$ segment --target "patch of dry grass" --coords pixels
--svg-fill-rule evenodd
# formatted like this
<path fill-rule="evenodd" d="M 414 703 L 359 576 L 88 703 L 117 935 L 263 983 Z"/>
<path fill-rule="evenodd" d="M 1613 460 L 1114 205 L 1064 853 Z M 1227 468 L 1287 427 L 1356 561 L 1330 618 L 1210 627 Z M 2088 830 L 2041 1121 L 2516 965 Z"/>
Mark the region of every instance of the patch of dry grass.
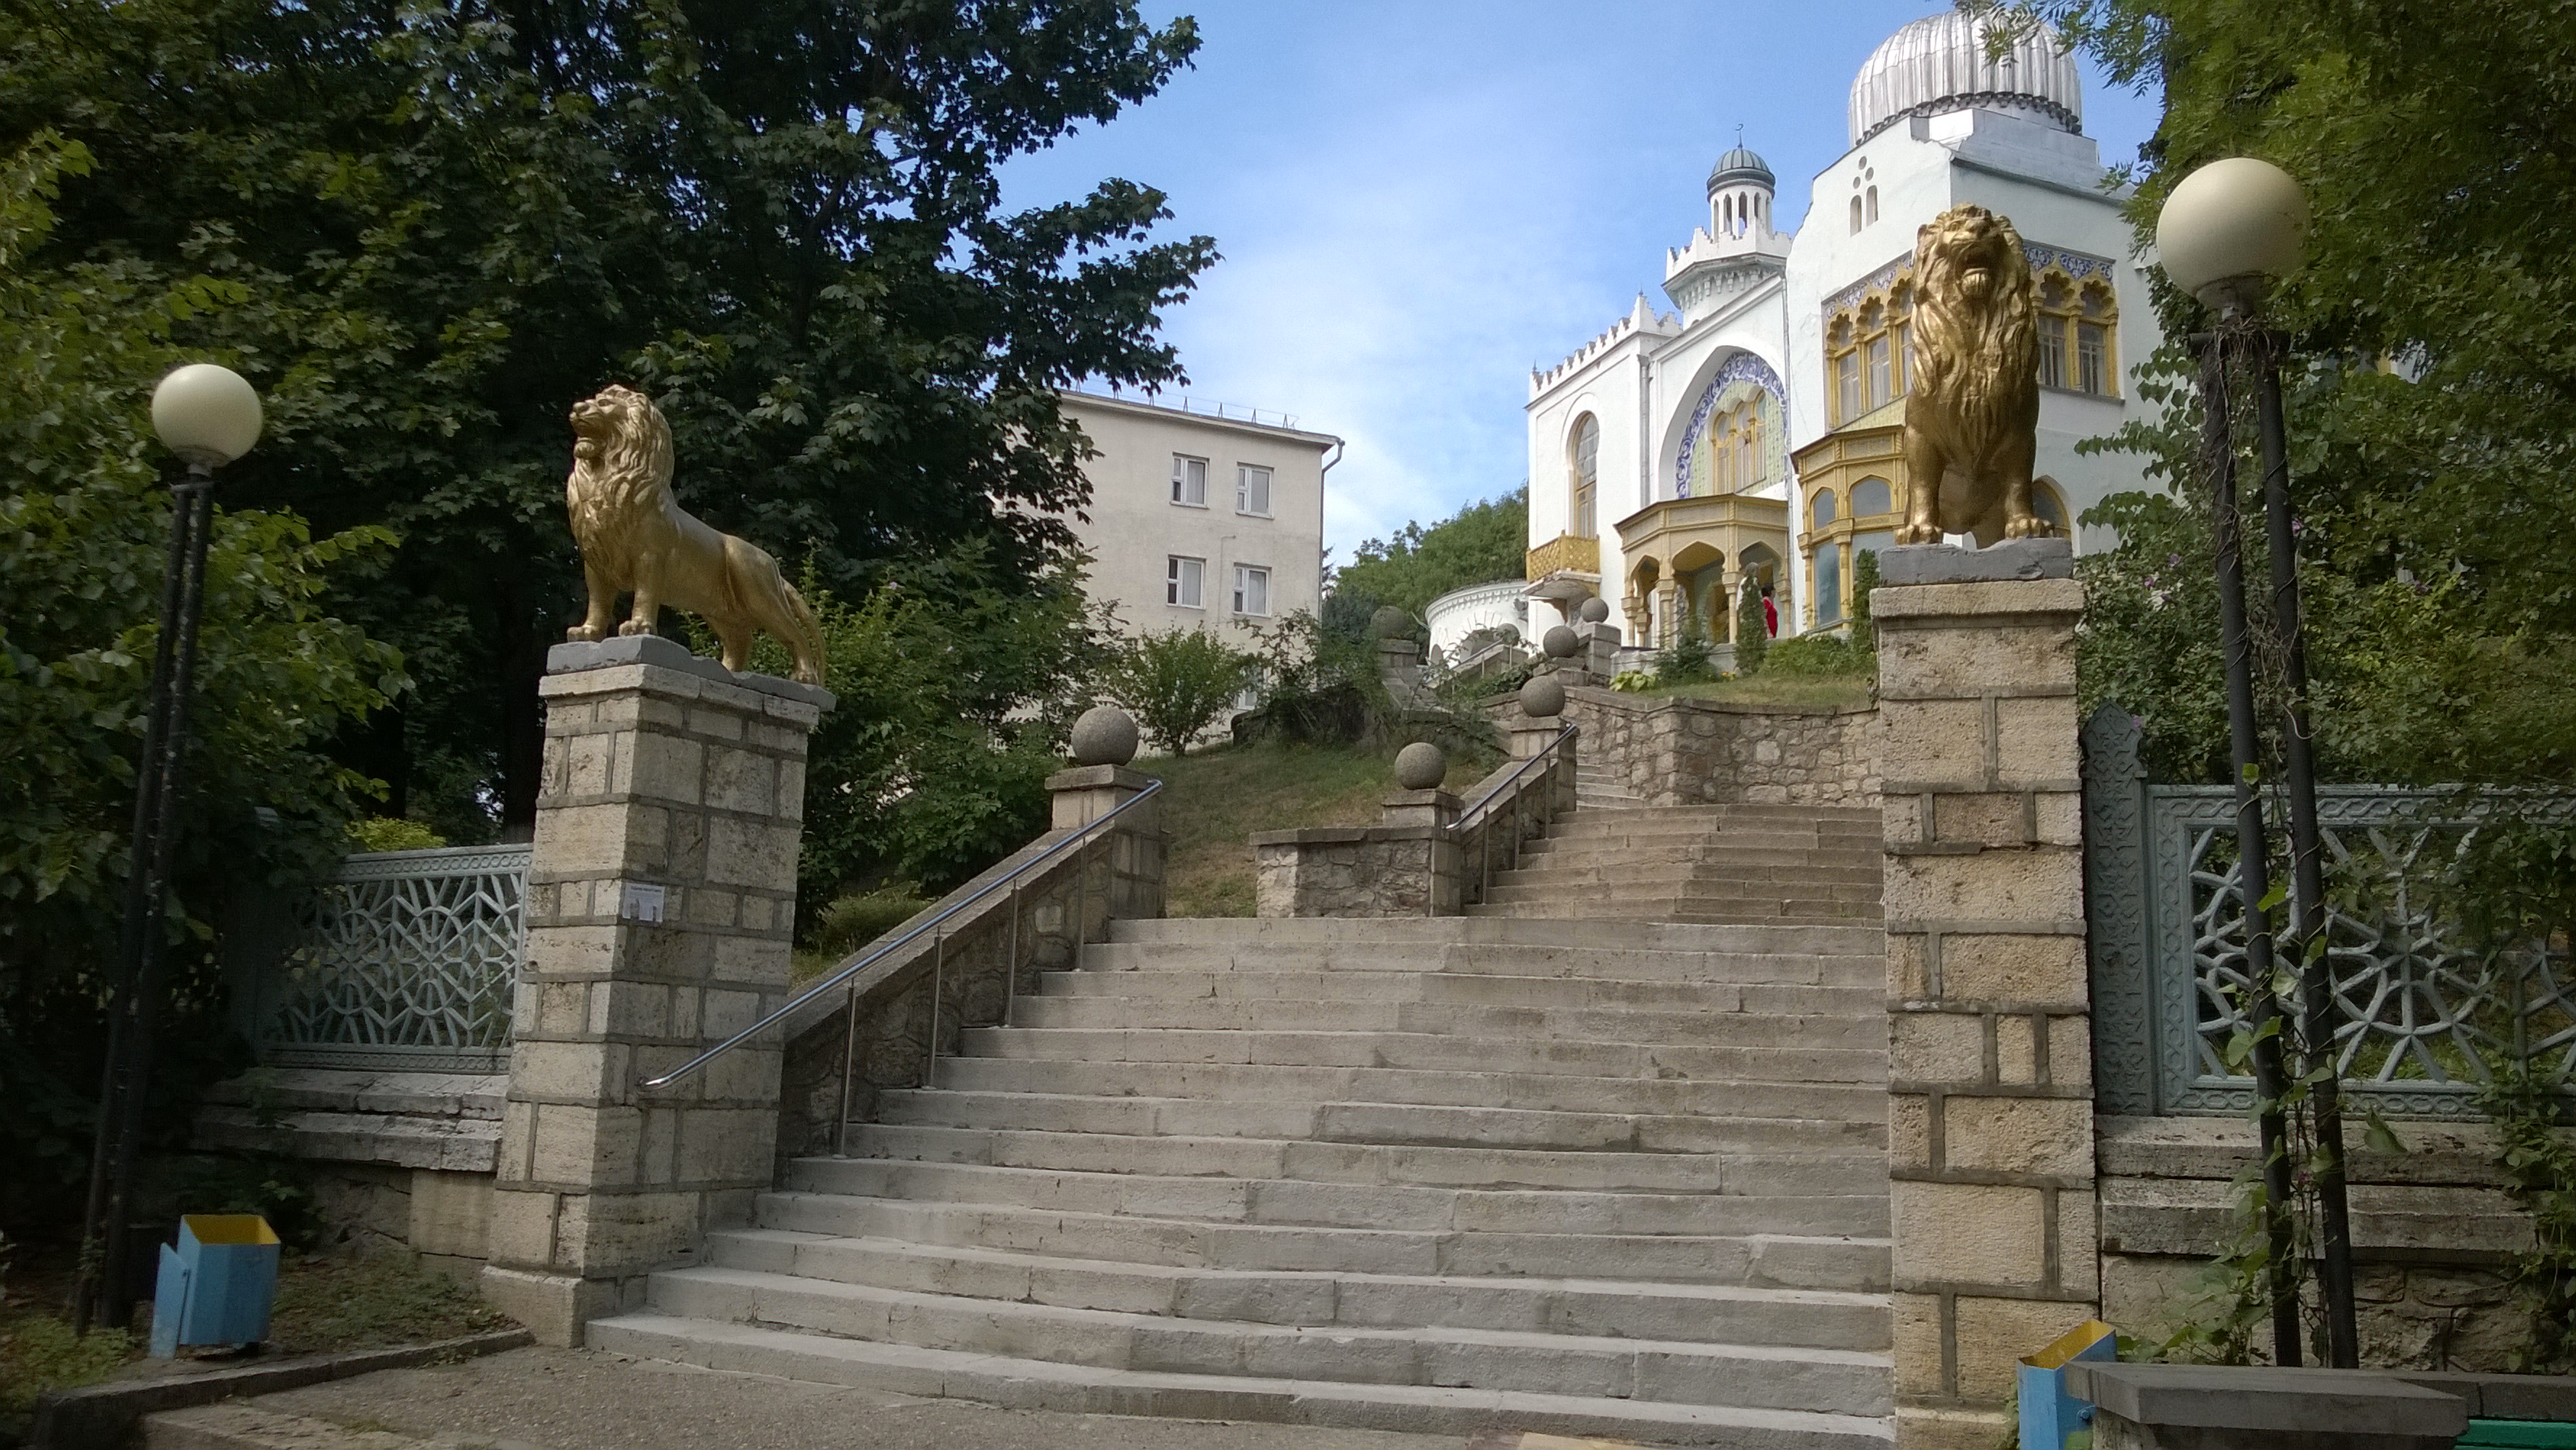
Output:
<path fill-rule="evenodd" d="M 1374 824 L 1382 797 L 1394 789 L 1391 754 L 1327 747 L 1264 744 L 1220 747 L 1185 757 L 1139 761 L 1137 768 L 1166 782 L 1158 804 L 1169 841 L 1166 869 L 1166 913 L 1173 917 L 1247 917 L 1255 914 L 1255 870 L 1249 836 L 1258 831 Z M 1473 762 L 1454 761 L 1445 786 L 1461 793 L 1487 773 Z"/>

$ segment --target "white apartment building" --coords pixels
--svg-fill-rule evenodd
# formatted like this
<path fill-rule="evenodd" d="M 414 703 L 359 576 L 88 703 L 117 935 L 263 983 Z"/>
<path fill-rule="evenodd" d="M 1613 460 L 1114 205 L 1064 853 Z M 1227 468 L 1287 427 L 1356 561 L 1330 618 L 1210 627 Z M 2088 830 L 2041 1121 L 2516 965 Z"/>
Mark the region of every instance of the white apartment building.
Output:
<path fill-rule="evenodd" d="M 1266 627 L 1297 611 L 1321 608 L 1324 476 L 1341 454 L 1342 439 L 1293 427 L 1294 419 L 1250 410 L 1200 411 L 1208 405 L 1175 407 L 1068 391 L 1061 403 L 1099 453 L 1085 465 L 1093 490 L 1085 519 L 1069 521 L 1092 557 L 1089 598 L 1114 606 L 1120 626 L 1133 634 L 1208 626 L 1239 647 L 1249 647 L 1252 627 Z"/>

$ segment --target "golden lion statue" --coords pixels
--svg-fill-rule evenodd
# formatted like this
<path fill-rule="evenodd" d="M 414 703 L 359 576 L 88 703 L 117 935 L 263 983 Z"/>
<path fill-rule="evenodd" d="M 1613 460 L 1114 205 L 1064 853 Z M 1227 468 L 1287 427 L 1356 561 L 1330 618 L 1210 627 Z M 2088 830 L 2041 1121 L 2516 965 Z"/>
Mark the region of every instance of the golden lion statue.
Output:
<path fill-rule="evenodd" d="M 1902 444 L 1910 481 L 1906 520 L 1895 535 L 1898 545 L 1938 544 L 1945 534 L 1972 534 L 1982 548 L 2003 539 L 2053 535 L 2055 528 L 2034 513 L 2032 484 L 2038 405 L 2034 277 L 2013 224 L 1979 205 L 1952 206 L 1918 231 L 1914 270 L 1917 298 L 1912 329 L 1910 383 Z"/>
<path fill-rule="evenodd" d="M 823 678 L 821 631 L 811 611 L 768 553 L 740 538 L 713 529 L 678 506 L 672 488 L 674 449 L 668 424 L 648 397 L 624 386 L 612 385 L 570 410 L 576 441 L 566 492 L 571 527 L 581 555 L 588 597 L 586 620 L 566 633 L 570 641 L 599 641 L 610 633 L 615 602 L 623 592 L 634 595 L 630 615 L 614 629 L 620 636 L 650 633 L 659 608 L 667 605 L 698 613 L 717 634 L 727 670 L 743 671 L 756 634 L 764 630 L 788 646 L 798 682 L 821 685 Z"/>

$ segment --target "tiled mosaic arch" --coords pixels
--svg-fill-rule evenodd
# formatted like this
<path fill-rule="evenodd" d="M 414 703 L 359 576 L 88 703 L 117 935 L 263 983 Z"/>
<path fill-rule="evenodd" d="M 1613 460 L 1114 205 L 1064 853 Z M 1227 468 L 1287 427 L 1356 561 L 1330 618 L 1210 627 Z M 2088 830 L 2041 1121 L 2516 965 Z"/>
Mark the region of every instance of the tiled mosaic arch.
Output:
<path fill-rule="evenodd" d="M 1784 386 L 1773 368 L 1759 355 L 1749 352 L 1738 352 L 1721 365 L 1697 402 L 1691 419 L 1684 431 L 1676 457 L 1675 497 L 1689 497 L 1691 484 L 1689 458 L 1719 397 L 1736 382 L 1750 382 L 1773 399 L 1785 424 L 1788 408 Z"/>

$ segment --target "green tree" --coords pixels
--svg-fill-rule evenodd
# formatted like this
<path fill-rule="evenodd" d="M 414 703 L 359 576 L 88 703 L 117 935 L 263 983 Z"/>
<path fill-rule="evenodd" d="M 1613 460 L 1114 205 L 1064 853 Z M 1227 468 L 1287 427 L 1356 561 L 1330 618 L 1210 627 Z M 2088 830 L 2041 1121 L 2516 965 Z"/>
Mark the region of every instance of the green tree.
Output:
<path fill-rule="evenodd" d="M 348 741 L 351 758 L 401 786 L 413 777 L 461 817 L 495 793 L 514 826 L 532 819 L 540 734 L 534 682 L 576 603 L 576 564 L 562 516 L 568 405 L 611 380 L 640 384 L 671 413 L 682 502 L 861 598 L 893 561 L 984 539 L 1008 581 L 1038 579 L 1070 543 L 1059 514 L 1084 503 L 1081 436 L 1056 408 L 1056 390 L 1084 378 L 1146 387 L 1181 376 L 1156 320 L 1215 256 L 1208 239 L 1147 240 L 1167 212 L 1159 192 L 1111 179 L 1079 201 L 1015 212 L 1000 207 L 997 166 L 1151 95 L 1196 48 L 1190 20 L 1155 28 L 1118 0 L 972 0 L 928 7 L 847 0 L 518 0 L 398 5 L 391 0 L 141 0 L 117 8 L 0 0 L 0 148 L 50 126 L 86 146 L 96 168 L 62 196 L 60 226 L 19 264 L 52 285 L 83 264 L 241 287 L 256 303 L 173 318 L 174 340 L 225 353 L 276 399 L 274 441 L 227 475 L 231 498 L 299 509 L 325 529 L 382 523 L 403 533 L 401 557 L 341 606 L 408 654 L 419 682 L 396 727 Z M 417 810 L 453 833 L 480 823 Z"/>
<path fill-rule="evenodd" d="M 85 1129 L 127 864 L 133 795 L 170 519 L 166 458 L 150 440 L 147 399 L 160 374 L 187 356 L 173 340 L 195 318 L 261 304 L 243 285 L 119 264 L 81 264 L 40 279 L 20 265 L 52 226 L 51 199 L 92 164 L 80 145 L 43 132 L 0 161 L 0 352 L 13 360 L 0 382 L 0 1093 L 19 1106 L 0 1128 L 0 1153 L 11 1161 L 0 1212 L 13 1216 L 69 1180 L 86 1158 Z M 382 528 L 357 528 L 319 539 L 294 514 L 219 508 L 211 540 L 167 933 L 175 995 L 155 1104 L 183 1107 L 227 1044 L 208 948 L 225 903 L 268 880 L 293 877 L 347 850 L 345 825 L 366 793 L 366 781 L 320 754 L 334 734 L 405 688 L 399 655 L 326 609 L 329 581 L 379 563 L 392 539 Z M 294 438 L 310 385 L 290 378 L 271 397 L 272 441 Z"/>
<path fill-rule="evenodd" d="M 1125 642 L 1113 652 L 1103 683 L 1110 698 L 1134 715 L 1147 737 L 1160 748 L 1178 756 L 1216 721 L 1242 692 L 1256 665 L 1255 657 L 1230 646 L 1205 629 L 1178 629 L 1145 633 Z"/>
<path fill-rule="evenodd" d="M 1354 551 L 1352 561 L 1336 571 L 1334 594 L 1350 593 L 1375 599 L 1377 606 L 1394 606 L 1419 620 L 1427 606 L 1441 595 L 1470 585 L 1523 577 L 1527 544 L 1527 485 L 1508 495 L 1463 506 L 1457 513 L 1428 527 L 1412 522 L 1389 538 L 1367 540 Z"/>
<path fill-rule="evenodd" d="M 1736 611 L 1736 642 L 1733 656 L 1736 674 L 1750 676 L 1760 670 L 1771 641 L 1760 593 L 1748 579 L 1741 590 Z"/>

